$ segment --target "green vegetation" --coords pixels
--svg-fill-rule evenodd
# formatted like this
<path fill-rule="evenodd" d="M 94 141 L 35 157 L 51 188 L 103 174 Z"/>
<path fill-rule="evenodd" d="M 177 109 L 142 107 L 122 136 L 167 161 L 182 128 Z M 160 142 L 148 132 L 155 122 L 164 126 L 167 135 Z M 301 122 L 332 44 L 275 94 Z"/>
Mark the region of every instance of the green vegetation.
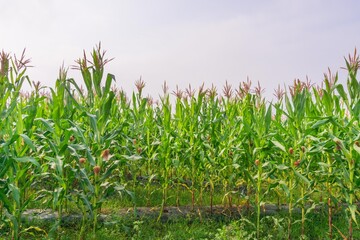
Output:
<path fill-rule="evenodd" d="M 257 234 L 255 225 L 256 219 L 255 215 L 239 218 L 238 214 L 231 217 L 222 215 L 218 215 L 207 218 L 200 218 L 193 216 L 176 216 L 160 222 L 154 221 L 154 218 L 149 216 L 141 217 L 135 217 L 130 214 L 125 216 L 112 215 L 105 223 L 99 223 L 99 228 L 97 231 L 97 239 L 192 239 L 215 239 L 219 240 L 236 239 L 255 239 Z M 260 239 L 270 239 L 274 240 L 287 239 L 287 212 L 282 212 L 275 215 L 267 216 L 261 219 Z M 327 211 L 308 214 L 308 220 L 305 224 L 305 230 L 303 239 L 328 239 L 327 234 Z M 46 234 L 52 226 L 40 222 L 35 225 L 43 230 L 30 229 L 21 236 L 25 239 L 44 239 L 50 236 Z M 77 223 L 72 222 L 63 225 L 59 232 L 59 239 L 76 239 L 79 233 L 80 227 Z M 334 224 L 340 232 L 347 231 L 347 222 L 343 220 L 345 213 L 334 214 Z M 292 226 L 292 234 L 293 239 L 301 239 L 302 230 L 300 221 Z M 353 239 L 359 239 L 360 235 L 360 231 L 354 231 Z M 334 239 L 342 239 L 342 235 L 338 232 L 334 232 Z M 301 218 L 301 212 L 293 214 L 293 218 Z M 25 223 L 24 228 L 32 225 Z"/>
<path fill-rule="evenodd" d="M 166 83 L 163 87 L 164 93 L 159 102 L 142 94 L 145 84 L 141 79 L 135 83 L 137 88 L 130 98 L 113 87 L 114 75 L 105 73 L 104 67 L 112 59 L 106 59 L 100 44 L 90 53 L 77 60 L 75 68 L 81 72 L 85 90 L 75 80 L 67 76 L 67 69 L 61 68 L 54 88 L 46 89 L 31 81 L 26 72 L 29 62 L 23 54 L 20 59 L 3 52 L 0 56 L 0 173 L 0 237 L 15 239 L 29 239 L 32 235 L 60 239 L 108 238 L 179 239 L 266 239 L 318 239 L 357 239 L 358 231 L 360 172 L 360 83 L 357 79 L 359 58 L 356 52 L 346 59 L 347 85 L 338 84 L 338 74 L 327 73 L 322 86 L 296 80 L 287 90 L 278 88 L 275 93 L 276 101 L 268 104 L 263 97 L 260 85 L 252 89 L 250 81 L 242 82 L 236 90 L 226 83 L 220 96 L 215 87 L 173 91 L 176 100 L 172 105 Z M 240 206 L 251 211 L 235 219 L 190 218 L 162 224 L 164 214 L 169 206 L 189 206 L 193 212 L 200 212 L 201 206 L 210 206 L 210 213 L 218 203 L 227 208 Z M 130 207 L 160 207 L 155 218 L 114 217 L 113 221 L 102 223 L 99 219 L 102 210 Z M 41 206 L 57 212 L 58 219 L 49 224 L 30 224 L 22 221 L 23 211 Z M 268 203 L 288 206 L 287 211 L 266 217 L 262 216 L 262 207 Z M 73 227 L 63 225 L 62 216 L 70 212 L 81 213 L 81 222 Z M 26 80 L 34 90 L 29 93 L 21 93 L 21 87 Z"/>

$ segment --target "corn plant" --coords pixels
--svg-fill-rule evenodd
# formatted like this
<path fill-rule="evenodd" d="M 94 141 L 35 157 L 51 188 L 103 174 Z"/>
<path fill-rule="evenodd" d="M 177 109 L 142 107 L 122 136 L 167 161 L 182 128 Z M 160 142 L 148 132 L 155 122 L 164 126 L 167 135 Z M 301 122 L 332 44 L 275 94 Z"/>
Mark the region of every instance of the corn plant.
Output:
<path fill-rule="evenodd" d="M 31 85 L 29 79 L 25 74 L 29 60 L 25 59 L 24 51 L 20 59 L 10 57 L 10 55 L 2 52 L 0 56 L 1 67 L 0 72 L 0 88 L 3 98 L 0 105 L 1 117 L 1 123 L 6 123 L 1 128 L 1 163 L 2 169 L 0 174 L 1 182 L 0 196 L 2 202 L 1 207 L 6 209 L 5 215 L 10 226 L 12 239 L 19 239 L 22 232 L 21 214 L 34 197 L 33 193 L 29 193 L 28 189 L 35 180 L 37 170 L 33 167 L 40 167 L 38 161 L 30 154 L 36 152 L 36 148 L 32 141 L 27 134 L 23 113 L 23 106 L 27 102 L 19 98 L 21 87 L 25 80 L 28 80 Z M 32 128 L 28 124 L 27 128 Z M 16 122 L 15 126 L 11 123 Z"/>
<path fill-rule="evenodd" d="M 335 143 L 336 147 L 341 153 L 341 157 L 345 162 L 342 161 L 341 167 L 344 173 L 344 182 L 342 182 L 342 189 L 344 193 L 345 200 L 348 205 L 347 209 L 350 215 L 349 218 L 349 229 L 348 238 L 353 240 L 353 222 L 357 223 L 356 215 L 358 212 L 357 207 L 354 203 L 356 195 L 356 187 L 357 182 L 356 177 L 357 176 L 356 171 L 357 159 L 359 159 L 359 146 L 358 148 L 359 131 L 360 101 L 360 84 L 356 77 L 360 62 L 355 50 L 354 56 L 349 56 L 349 60 L 346 60 L 346 64 L 349 76 L 347 82 L 347 86 L 348 96 L 345 92 L 342 85 L 334 85 L 341 99 L 346 111 L 345 116 L 343 115 L 332 123 L 337 126 L 342 132 L 341 136 L 332 136 L 332 138 Z"/>
<path fill-rule="evenodd" d="M 114 104 L 115 94 L 111 89 L 111 84 L 115 77 L 110 74 L 107 75 L 104 87 L 101 86 L 104 72 L 104 66 L 111 60 L 104 58 L 106 52 L 101 50 L 101 44 L 94 48 L 91 55 L 92 61 L 88 60 L 86 54 L 81 58 L 76 61 L 78 65 L 75 68 L 80 70 L 88 92 L 86 98 L 82 97 L 79 100 L 87 104 L 87 108 L 80 108 L 80 114 L 81 118 L 88 127 L 84 126 L 84 130 L 77 126 L 78 122 L 71 122 L 72 127 L 75 131 L 76 135 L 81 136 L 83 148 L 78 148 L 78 150 L 85 150 L 83 158 L 78 155 L 78 159 L 80 166 L 80 159 L 87 159 L 91 167 L 91 173 L 82 169 L 78 170 L 78 179 L 82 182 L 81 186 L 84 188 L 81 194 L 81 199 L 90 212 L 92 220 L 93 235 L 96 234 L 99 210 L 108 191 L 114 188 L 113 182 L 108 182 L 111 177 L 111 173 L 117 166 L 120 161 L 110 161 L 112 148 L 111 143 L 118 133 L 118 131 L 111 132 L 108 128 L 112 127 L 116 128 L 117 124 L 113 127 L 110 122 L 112 110 L 115 106 Z M 83 96 L 79 87 L 74 80 L 69 82 L 79 91 L 79 96 Z M 77 107 L 82 105 L 77 101 L 76 96 L 72 95 L 71 100 Z M 84 232 L 85 219 L 83 217 L 83 224 L 80 238 Z M 69 94 L 73 94 L 68 86 L 66 89 Z"/>
<path fill-rule="evenodd" d="M 171 165 L 172 163 L 170 155 L 171 151 L 171 147 L 173 140 L 171 125 L 171 106 L 169 102 L 169 96 L 166 91 L 162 99 L 162 103 L 161 108 L 162 106 L 161 119 L 160 126 L 162 127 L 160 131 L 160 135 L 159 156 L 158 156 L 160 163 L 160 171 L 162 190 L 162 200 L 161 207 L 159 215 L 158 220 L 159 221 L 166 206 L 168 195 L 167 196 L 170 179 L 169 180 L 170 175 Z"/>
<path fill-rule="evenodd" d="M 67 77 L 67 69 L 61 66 L 55 88 L 44 88 L 39 83 L 31 82 L 25 71 L 29 63 L 23 55 L 18 59 L 4 52 L 0 53 L 0 92 L 3 96 L 0 101 L 0 219 L 11 231 L 12 238 L 19 239 L 26 230 L 22 228 L 21 215 L 30 203 L 39 202 L 59 213 L 48 237 L 59 238 L 62 217 L 74 203 L 82 214 L 79 238 L 83 239 L 90 228 L 95 237 L 98 226 L 98 219 L 103 203 L 116 194 L 128 193 L 135 199 L 146 198 L 146 206 L 153 206 L 153 192 L 161 191 L 161 204 L 158 221 L 172 198 L 176 205 L 190 205 L 193 211 L 209 201 L 211 213 L 215 204 L 222 202 L 226 210 L 234 206 L 236 197 L 238 206 L 245 204 L 249 214 L 254 208 L 256 237 L 262 238 L 262 206 L 275 197 L 279 208 L 283 204 L 287 204 L 287 239 L 295 235 L 293 228 L 295 224 L 301 225 L 301 236 L 305 239 L 307 215 L 317 206 L 327 206 L 328 238 L 337 238 L 334 229 L 340 232 L 333 222 L 334 210 L 343 206 L 348 217 L 348 233 L 338 233 L 349 239 L 353 239 L 358 218 L 359 174 L 359 155 L 360 87 L 357 78 L 359 59 L 356 52 L 345 61 L 348 74 L 347 84 L 338 83 L 338 75 L 325 74 L 324 86 L 313 86 L 309 80 L 305 82 L 298 80 L 286 91 L 279 88 L 276 92 L 277 102 L 269 104 L 261 95 L 263 90 L 259 84 L 252 90 L 250 81 L 242 82 L 236 90 L 227 82 L 219 95 L 215 87 L 206 90 L 203 85 L 196 91 L 190 86 L 184 91 L 177 89 L 173 93 L 176 98 L 173 105 L 166 84 L 163 86 L 164 94 L 158 103 L 151 98 L 142 96 L 145 83 L 141 78 L 135 83 L 137 89 L 129 99 L 123 91 L 119 91 L 112 85 L 116 78 L 111 74 L 105 75 L 105 65 L 113 59 L 106 59 L 100 44 L 91 51 L 90 58 L 86 53 L 76 61 L 74 68 L 81 72 L 85 89 L 73 79 Z M 34 90 L 29 94 L 21 93 L 22 85 L 27 80 Z M 294 208 L 301 208 L 301 219 L 295 219 Z M 183 190 L 189 198 L 182 203 Z"/>

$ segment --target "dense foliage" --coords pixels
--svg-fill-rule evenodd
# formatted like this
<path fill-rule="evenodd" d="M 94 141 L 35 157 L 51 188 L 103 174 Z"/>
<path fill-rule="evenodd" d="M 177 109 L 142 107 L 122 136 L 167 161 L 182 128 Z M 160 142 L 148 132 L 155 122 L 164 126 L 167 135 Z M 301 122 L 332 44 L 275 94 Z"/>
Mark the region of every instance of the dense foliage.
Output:
<path fill-rule="evenodd" d="M 0 58 L 0 118 L 0 229 L 10 228 L 13 239 L 18 239 L 25 230 L 22 226 L 21 215 L 33 202 L 43 202 L 59 213 L 59 220 L 53 225 L 52 234 L 56 234 L 63 213 L 67 211 L 69 203 L 75 203 L 83 217 L 80 238 L 85 234 L 86 229 L 91 228 L 96 233 L 99 212 L 103 203 L 116 194 L 130 194 L 134 197 L 146 198 L 150 207 L 154 186 L 162 189 L 162 201 L 159 219 L 166 206 L 169 198 L 178 198 L 178 193 L 186 188 L 192 200 L 184 204 L 194 207 L 203 204 L 203 197 L 206 192 L 212 206 L 214 192 L 222 192 L 224 205 L 232 206 L 236 198 L 246 206 L 254 207 L 256 214 L 257 237 L 260 233 L 261 206 L 269 201 L 288 205 L 288 238 L 291 238 L 291 226 L 299 221 L 303 228 L 308 215 L 317 205 L 328 205 L 329 239 L 333 233 L 332 217 L 334 209 L 342 204 L 346 207 L 348 215 L 348 239 L 352 238 L 353 226 L 359 216 L 360 158 L 360 82 L 356 79 L 360 61 L 356 53 L 346 59 L 347 85 L 339 84 L 337 74 L 327 73 L 321 87 L 297 80 L 287 89 L 277 89 L 275 93 L 276 99 L 273 103 L 265 102 L 260 85 L 253 89 L 249 80 L 240 84 L 236 90 L 226 83 L 220 96 L 215 88 L 194 90 L 190 87 L 184 91 L 178 89 L 170 95 L 165 83 L 163 95 L 158 102 L 141 94 L 145 84 L 141 79 L 136 82 L 137 91 L 129 99 L 124 92 L 116 90 L 113 86 L 114 75 L 104 73 L 104 66 L 109 62 L 99 44 L 91 53 L 90 57 L 86 55 L 76 61 L 76 67 L 82 74 L 85 90 L 73 78 L 68 78 L 66 69 L 62 67 L 54 88 L 45 89 L 38 83 L 31 82 L 26 72 L 29 62 L 23 55 L 19 59 L 2 51 Z M 29 93 L 22 93 L 21 88 L 26 80 L 34 89 Z M 301 219 L 293 219 L 293 207 L 301 207 Z M 134 196 L 134 191 L 138 186 L 144 189 L 144 196 Z"/>

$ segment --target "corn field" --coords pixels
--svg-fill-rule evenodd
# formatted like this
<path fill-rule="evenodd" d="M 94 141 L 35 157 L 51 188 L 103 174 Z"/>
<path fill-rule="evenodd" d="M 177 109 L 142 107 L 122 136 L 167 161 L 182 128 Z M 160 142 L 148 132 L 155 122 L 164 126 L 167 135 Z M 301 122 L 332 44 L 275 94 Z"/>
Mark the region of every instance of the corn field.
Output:
<path fill-rule="evenodd" d="M 345 59 L 347 75 L 346 84 L 338 84 L 338 75 L 329 71 L 324 77 L 322 85 L 314 85 L 309 81 L 295 80 L 292 86 L 277 89 L 274 94 L 275 100 L 269 102 L 262 97 L 263 91 L 260 85 L 253 87 L 250 80 L 243 82 L 235 89 L 228 83 L 221 89 L 200 87 L 170 92 L 164 82 L 163 94 L 158 101 L 142 94 L 145 84 L 141 79 L 135 82 L 137 89 L 130 97 L 114 87 L 115 75 L 105 73 L 105 65 L 109 62 L 99 44 L 92 51 L 75 61 L 73 68 L 81 72 L 82 81 L 67 77 L 67 68 L 61 67 L 54 88 L 44 88 L 38 83 L 32 82 L 26 71 L 31 62 L 23 54 L 18 58 L 3 51 L 0 56 L 0 177 L 0 229 L 8 231 L 12 239 L 18 239 L 30 228 L 24 228 L 21 218 L 24 211 L 40 202 L 57 212 L 58 216 L 51 230 L 55 234 L 60 226 L 62 215 L 68 211 L 69 205 L 75 205 L 82 216 L 80 240 L 89 229 L 96 235 L 101 207 L 111 197 L 128 195 L 145 199 L 150 207 L 154 186 L 161 191 L 160 218 L 170 199 L 177 199 L 176 204 L 189 205 L 193 209 L 206 203 L 212 207 L 215 193 L 221 193 L 223 205 L 230 207 L 237 204 L 253 209 L 256 216 L 257 235 L 260 239 L 261 209 L 265 203 L 287 204 L 288 208 L 287 215 L 287 238 L 291 240 L 293 224 L 301 224 L 303 234 L 307 215 L 318 205 L 327 209 L 328 236 L 330 240 L 337 230 L 332 221 L 334 213 L 339 205 L 346 207 L 348 231 L 341 234 L 347 239 L 353 239 L 353 230 L 359 218 L 360 172 L 360 83 L 356 76 L 359 66 L 359 57 L 356 52 Z M 189 202 L 179 202 L 179 194 L 183 190 L 189 195 Z M 21 88 L 26 81 L 31 85 L 33 91 L 24 93 Z M 301 209 L 301 218 L 294 217 L 293 211 L 295 207 Z M 137 196 L 133 194 L 138 187 L 143 189 L 143 196 Z"/>

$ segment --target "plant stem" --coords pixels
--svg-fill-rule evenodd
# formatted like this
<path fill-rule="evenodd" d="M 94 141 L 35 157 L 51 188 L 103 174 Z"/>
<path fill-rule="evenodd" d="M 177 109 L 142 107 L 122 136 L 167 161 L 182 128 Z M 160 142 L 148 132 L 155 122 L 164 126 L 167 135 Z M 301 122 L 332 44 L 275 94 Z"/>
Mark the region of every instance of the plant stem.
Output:
<path fill-rule="evenodd" d="M 351 206 L 352 208 L 354 196 L 354 161 L 353 159 L 349 159 L 349 170 L 350 178 L 349 185 L 350 183 L 349 190 L 350 194 L 349 199 L 349 206 Z M 352 214 L 350 214 L 349 223 L 349 240 L 352 240 L 353 238 L 353 225 Z"/>
<path fill-rule="evenodd" d="M 94 185 L 95 189 L 95 194 L 93 200 L 93 215 L 94 213 L 93 222 L 93 234 L 94 238 L 96 237 L 97 221 L 98 209 L 97 202 L 99 194 L 98 173 L 97 175 L 96 173 L 94 177 L 95 183 Z"/>
<path fill-rule="evenodd" d="M 289 210 L 288 208 L 289 214 L 288 231 L 288 239 L 291 239 L 291 233 L 292 217 L 292 197 L 293 199 L 292 186 L 293 188 L 292 183 L 293 185 L 292 180 L 292 173 L 290 173 L 289 186 Z"/>
<path fill-rule="evenodd" d="M 328 202 L 327 200 L 328 208 L 328 222 L 329 230 L 328 235 L 329 233 L 329 239 L 332 239 L 333 236 L 332 231 L 333 233 L 332 226 L 332 211 L 331 200 L 332 190 L 331 185 L 328 180 L 327 182 L 328 196 Z M 328 154 L 327 158 L 327 162 L 329 166 L 329 170 L 328 171 L 329 175 L 327 176 L 331 176 L 332 174 L 332 167 L 331 158 Z"/>
<path fill-rule="evenodd" d="M 301 185 L 301 191 L 302 205 L 301 210 L 302 214 L 301 227 L 301 236 L 304 237 L 305 237 L 305 208 L 304 191 L 304 187 L 305 186 Z"/>
<path fill-rule="evenodd" d="M 261 194 L 261 183 L 262 167 L 261 160 L 260 163 L 258 165 L 258 177 L 257 186 L 256 199 L 256 203 L 257 221 L 257 226 L 256 224 L 257 230 L 257 239 L 260 239 L 260 218 L 261 204 L 260 200 Z"/>

